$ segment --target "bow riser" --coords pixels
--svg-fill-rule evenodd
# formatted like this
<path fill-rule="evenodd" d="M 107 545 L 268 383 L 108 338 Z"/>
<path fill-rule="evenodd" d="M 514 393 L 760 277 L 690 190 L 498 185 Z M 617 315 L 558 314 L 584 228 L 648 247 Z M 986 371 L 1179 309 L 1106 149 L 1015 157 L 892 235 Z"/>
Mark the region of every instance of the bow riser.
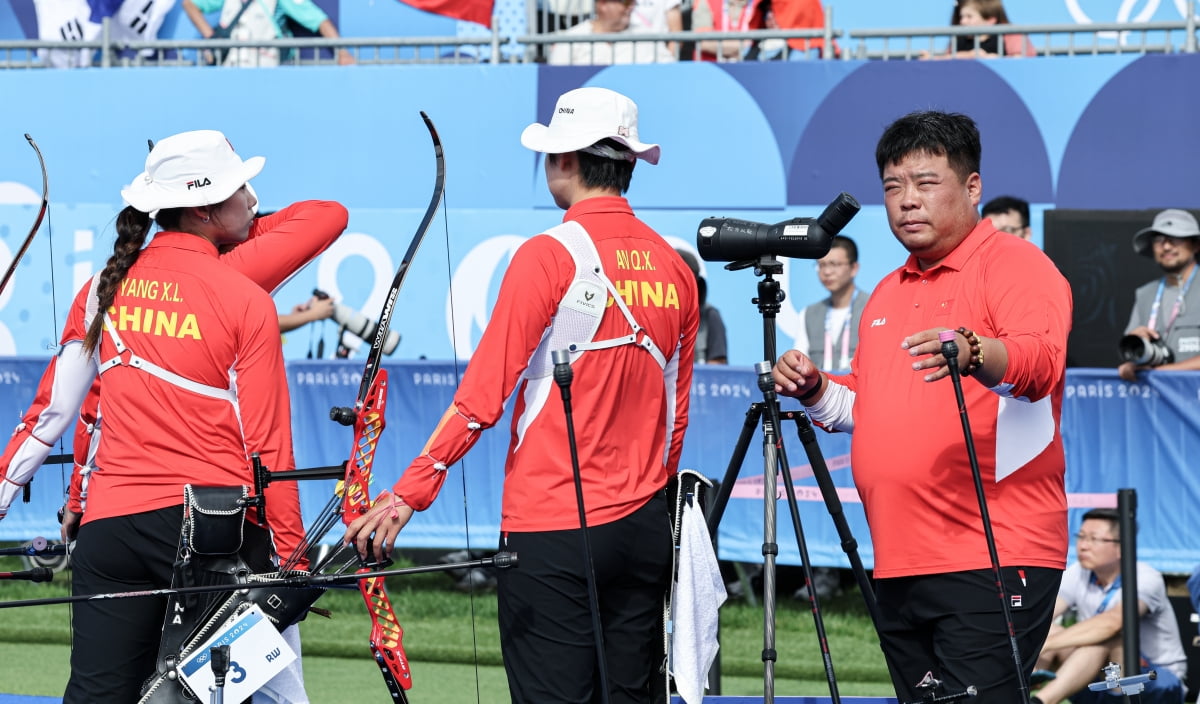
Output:
<path fill-rule="evenodd" d="M 353 455 L 347 467 L 346 477 L 343 483 L 343 521 L 348 524 L 371 508 L 370 490 L 373 462 L 379 439 L 386 425 L 385 418 L 388 378 L 385 370 L 379 370 L 357 412 Z M 373 577 L 358 581 L 359 588 L 372 621 L 370 647 L 394 701 L 408 702 L 402 691 L 412 688 L 412 676 L 402 644 L 403 633 L 386 592 L 383 577 Z"/>
<path fill-rule="evenodd" d="M 353 453 L 347 468 L 343 486 L 343 520 L 347 525 L 368 511 L 371 507 L 370 488 L 374 455 L 382 432 L 386 425 L 385 415 L 388 380 L 386 370 L 380 370 L 376 376 L 357 415 Z"/>
<path fill-rule="evenodd" d="M 368 607 L 372 620 L 372 629 L 370 639 L 371 649 L 393 699 L 397 701 L 408 702 L 403 692 L 412 687 L 412 679 L 408 661 L 402 646 L 403 630 L 395 616 L 390 601 L 384 588 L 384 579 L 379 576 L 358 581 L 360 591 Z"/>

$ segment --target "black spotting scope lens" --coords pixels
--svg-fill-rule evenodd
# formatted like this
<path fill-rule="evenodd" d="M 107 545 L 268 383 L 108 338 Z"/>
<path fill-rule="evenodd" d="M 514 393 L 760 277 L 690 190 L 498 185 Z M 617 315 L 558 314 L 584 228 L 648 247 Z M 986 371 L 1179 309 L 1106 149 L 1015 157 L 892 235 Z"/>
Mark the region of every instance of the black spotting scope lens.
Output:
<path fill-rule="evenodd" d="M 745 261 L 766 255 L 805 259 L 820 259 L 828 253 L 833 239 L 859 211 L 861 206 L 851 195 L 843 192 L 816 218 L 794 218 L 774 224 L 766 224 L 730 218 L 707 218 L 702 221 L 697 231 L 697 250 L 705 261 Z"/>

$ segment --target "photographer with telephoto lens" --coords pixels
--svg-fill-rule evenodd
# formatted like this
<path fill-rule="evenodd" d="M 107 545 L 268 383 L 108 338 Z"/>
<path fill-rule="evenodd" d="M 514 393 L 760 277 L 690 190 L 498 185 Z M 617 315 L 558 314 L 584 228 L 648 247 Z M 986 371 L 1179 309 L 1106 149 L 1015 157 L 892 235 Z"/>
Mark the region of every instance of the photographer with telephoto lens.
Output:
<path fill-rule="evenodd" d="M 1136 233 L 1133 239 L 1134 251 L 1144 256 L 1152 256 L 1163 271 L 1163 276 L 1138 288 L 1125 336 L 1118 342 L 1122 362 L 1118 368 L 1121 379 L 1134 382 L 1137 370 L 1151 368 L 1162 370 L 1200 370 L 1200 287 L 1192 287 L 1196 269 L 1196 254 L 1200 249 L 1200 227 L 1192 214 L 1182 209 L 1168 209 L 1157 213 L 1151 226 Z"/>

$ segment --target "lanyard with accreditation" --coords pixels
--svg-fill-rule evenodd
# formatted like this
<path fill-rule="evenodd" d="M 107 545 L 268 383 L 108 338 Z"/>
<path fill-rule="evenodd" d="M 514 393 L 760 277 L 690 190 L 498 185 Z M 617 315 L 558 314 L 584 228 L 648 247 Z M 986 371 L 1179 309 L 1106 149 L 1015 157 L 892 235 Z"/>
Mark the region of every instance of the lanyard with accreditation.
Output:
<path fill-rule="evenodd" d="M 833 308 L 831 304 L 825 313 L 824 355 L 825 365 L 831 370 L 844 370 L 849 368 L 850 360 L 850 329 L 853 317 L 853 310 L 859 291 L 855 288 L 838 336 L 841 338 L 841 353 L 835 366 L 833 362 L 833 342 L 835 337 L 832 333 L 832 316 Z"/>
<path fill-rule="evenodd" d="M 1197 267 L 1194 263 L 1192 269 L 1182 286 L 1162 333 L 1164 335 L 1168 334 L 1182 308 L 1185 297 L 1195 275 Z M 1151 331 L 1156 331 L 1156 325 L 1166 282 L 1165 275 L 1159 283 L 1149 315 L 1147 326 Z"/>

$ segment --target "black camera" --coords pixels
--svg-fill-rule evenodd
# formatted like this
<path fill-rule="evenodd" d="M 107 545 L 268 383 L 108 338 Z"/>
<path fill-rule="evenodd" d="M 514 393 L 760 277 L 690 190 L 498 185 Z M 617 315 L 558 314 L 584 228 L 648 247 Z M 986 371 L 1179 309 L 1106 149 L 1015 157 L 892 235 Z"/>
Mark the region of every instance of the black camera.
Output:
<path fill-rule="evenodd" d="M 832 240 L 858 212 L 861 206 L 852 196 L 843 192 L 816 218 L 794 218 L 771 225 L 729 218 L 707 218 L 701 222 L 697 235 L 697 249 L 703 260 L 735 262 L 755 259 L 763 255 L 807 259 L 820 259 L 830 251 Z"/>
<path fill-rule="evenodd" d="M 1149 340 L 1140 336 L 1131 334 L 1121 338 L 1118 346 L 1121 359 L 1125 362 L 1131 362 L 1138 366 L 1157 366 L 1174 362 L 1174 356 L 1173 352 L 1162 339 Z"/>

